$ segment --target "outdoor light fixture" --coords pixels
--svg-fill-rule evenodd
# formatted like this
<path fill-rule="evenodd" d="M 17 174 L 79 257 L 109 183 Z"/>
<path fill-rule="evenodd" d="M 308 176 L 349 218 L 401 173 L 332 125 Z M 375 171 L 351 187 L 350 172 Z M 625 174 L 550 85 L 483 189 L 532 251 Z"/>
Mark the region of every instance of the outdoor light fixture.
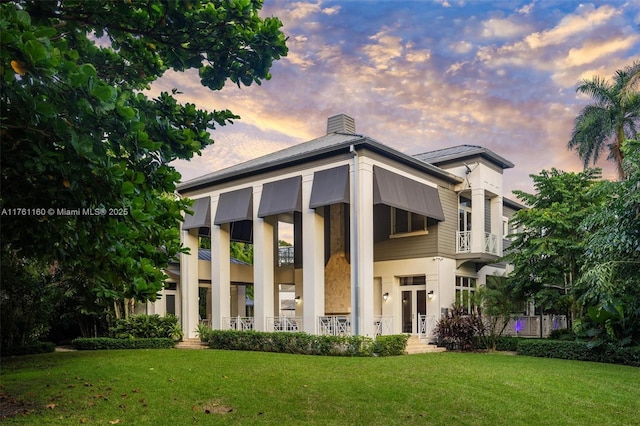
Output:
<path fill-rule="evenodd" d="M 428 299 L 431 300 L 432 300 L 434 296 L 434 292 L 435 291 L 431 290 L 426 294 L 428 295 Z"/>
<path fill-rule="evenodd" d="M 296 296 L 295 299 L 295 303 L 298 304 L 300 303 L 301 298 L 300 296 Z"/>
<path fill-rule="evenodd" d="M 383 300 L 386 301 L 387 301 L 389 297 L 389 293 L 387 292 L 383 294 Z"/>

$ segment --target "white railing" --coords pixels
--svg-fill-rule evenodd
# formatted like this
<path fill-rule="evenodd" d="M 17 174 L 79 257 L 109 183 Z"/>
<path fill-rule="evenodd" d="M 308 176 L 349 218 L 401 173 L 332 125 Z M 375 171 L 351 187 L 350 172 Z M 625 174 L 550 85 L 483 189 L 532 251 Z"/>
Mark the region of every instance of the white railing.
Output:
<path fill-rule="evenodd" d="M 540 316 L 518 316 L 510 320 L 503 333 L 504 335 L 530 337 L 538 337 L 541 335 L 540 331 Z M 567 320 L 565 315 L 543 315 L 543 337 L 548 337 L 553 330 L 562 329 L 567 329 Z"/>
<path fill-rule="evenodd" d="M 433 336 L 435 329 L 437 320 L 435 315 L 419 315 L 419 328 L 418 333 L 420 339 L 426 339 Z"/>
<path fill-rule="evenodd" d="M 212 326 L 212 322 L 211 319 L 203 318 L 205 319 L 200 319 L 200 324 L 210 327 Z"/>
<path fill-rule="evenodd" d="M 254 323 L 254 317 L 242 317 L 239 316 L 235 317 L 223 317 L 223 329 L 232 330 L 237 330 L 241 331 L 254 330 L 255 321 Z"/>
<path fill-rule="evenodd" d="M 485 252 L 488 253 L 496 255 L 498 254 L 498 239 L 497 235 L 489 233 L 485 233 Z"/>
<path fill-rule="evenodd" d="M 318 335 L 331 335 L 338 336 L 351 335 L 351 331 L 350 316 L 319 316 L 318 319 Z"/>
<path fill-rule="evenodd" d="M 467 253 L 471 252 L 471 231 L 457 231 L 456 240 L 456 253 Z"/>
<path fill-rule="evenodd" d="M 456 236 L 456 253 L 472 253 L 472 248 L 471 244 L 472 242 L 472 231 L 457 231 Z M 496 255 L 498 255 L 498 235 L 485 232 L 485 239 L 484 252 Z"/>
<path fill-rule="evenodd" d="M 375 331 L 375 335 L 390 335 L 394 334 L 393 331 L 393 316 L 375 316 L 374 319 Z"/>
<path fill-rule="evenodd" d="M 294 263 L 294 246 L 283 246 L 278 248 L 278 266 L 293 265 Z"/>
<path fill-rule="evenodd" d="M 267 317 L 267 326 L 269 331 L 280 332 L 299 332 L 303 331 L 302 317 Z"/>

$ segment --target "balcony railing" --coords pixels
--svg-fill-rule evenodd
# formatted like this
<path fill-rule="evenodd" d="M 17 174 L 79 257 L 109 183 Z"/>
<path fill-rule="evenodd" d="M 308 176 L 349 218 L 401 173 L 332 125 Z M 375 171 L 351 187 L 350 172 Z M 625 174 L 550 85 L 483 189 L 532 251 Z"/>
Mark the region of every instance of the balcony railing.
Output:
<path fill-rule="evenodd" d="M 254 317 L 242 317 L 236 316 L 238 317 L 223 317 L 223 329 L 232 330 L 245 331 L 250 330 L 254 330 L 255 321 L 254 323 Z"/>
<path fill-rule="evenodd" d="M 267 327 L 269 331 L 280 332 L 299 332 L 303 331 L 302 317 L 267 317 Z"/>
<path fill-rule="evenodd" d="M 346 336 L 351 335 L 351 325 L 349 316 L 319 316 L 318 319 L 318 334 L 321 335 Z"/>
<path fill-rule="evenodd" d="M 472 253 L 472 231 L 457 231 L 456 236 L 456 253 Z M 498 255 L 498 236 L 495 234 L 485 232 L 484 253 L 490 253 L 488 254 Z"/>
<path fill-rule="evenodd" d="M 278 266 L 294 265 L 294 246 L 282 246 L 278 248 Z"/>

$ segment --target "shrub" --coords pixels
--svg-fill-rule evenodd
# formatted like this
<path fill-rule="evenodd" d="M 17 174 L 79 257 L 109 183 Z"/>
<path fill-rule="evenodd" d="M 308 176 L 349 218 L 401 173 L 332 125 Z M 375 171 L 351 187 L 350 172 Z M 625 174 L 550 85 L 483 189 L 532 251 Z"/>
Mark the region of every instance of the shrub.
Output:
<path fill-rule="evenodd" d="M 602 345 L 598 347 L 590 348 L 587 342 L 575 341 L 547 340 L 539 339 L 522 339 L 518 344 L 517 349 L 518 355 L 526 355 L 540 357 L 556 358 L 621 364 L 640 367 L 640 347 L 622 347 L 611 344 Z"/>
<path fill-rule="evenodd" d="M 202 342 L 208 342 L 210 332 L 212 331 L 212 328 L 206 324 L 200 323 L 199 323 L 196 329 L 196 333 Z"/>
<path fill-rule="evenodd" d="M 19 346 L 8 347 L 4 347 L 0 348 L 0 352 L 1 356 L 12 356 L 47 353 L 55 352 L 55 344 L 51 342 L 36 342 L 30 344 Z"/>
<path fill-rule="evenodd" d="M 177 317 L 173 315 L 169 315 L 162 317 L 156 314 L 152 315 L 140 314 L 142 315 L 132 315 L 127 318 L 117 319 L 114 327 L 110 330 L 113 336 L 118 339 L 145 338 L 166 338 L 179 340 L 183 337 L 183 333 Z"/>
<path fill-rule="evenodd" d="M 519 341 L 526 338 L 511 336 L 496 336 L 491 339 L 476 338 L 476 349 L 494 349 L 497 351 L 509 351 L 513 352 L 517 351 L 517 346 Z"/>
<path fill-rule="evenodd" d="M 175 343 L 175 340 L 170 338 L 145 338 L 125 339 L 103 338 L 77 338 L 72 341 L 72 345 L 79 350 L 93 350 L 126 349 L 166 349 L 174 347 Z"/>
<path fill-rule="evenodd" d="M 376 340 L 363 336 L 320 336 L 302 333 L 263 332 L 253 331 L 218 330 L 212 330 L 209 334 L 209 346 L 214 349 L 258 351 L 299 354 L 337 356 L 371 356 L 375 355 L 386 356 L 403 354 L 408 337 L 404 335 L 396 336 L 379 336 Z"/>
<path fill-rule="evenodd" d="M 551 332 L 548 339 L 557 340 L 572 341 L 576 339 L 576 334 L 570 329 L 556 329 Z"/>
<path fill-rule="evenodd" d="M 450 350 L 460 350 L 467 351 L 477 349 L 479 340 L 484 340 L 485 325 L 482 319 L 482 314 L 479 307 L 472 306 L 470 312 L 466 312 L 465 307 L 457 303 L 448 309 L 446 314 L 443 318 L 439 320 L 436 326 L 436 334 L 438 338 L 438 344 L 445 347 Z M 486 348 L 486 342 L 482 345 Z"/>

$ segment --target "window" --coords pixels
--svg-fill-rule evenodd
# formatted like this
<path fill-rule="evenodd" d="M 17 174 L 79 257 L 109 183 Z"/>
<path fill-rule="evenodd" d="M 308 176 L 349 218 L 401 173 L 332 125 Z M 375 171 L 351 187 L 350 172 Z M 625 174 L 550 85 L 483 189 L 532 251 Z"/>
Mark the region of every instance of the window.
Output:
<path fill-rule="evenodd" d="M 462 232 L 471 231 L 471 217 L 472 213 L 471 206 L 471 200 L 463 196 L 460 196 L 459 209 L 459 225 L 458 230 Z"/>
<path fill-rule="evenodd" d="M 427 230 L 427 217 L 398 208 L 392 208 L 392 213 L 391 217 L 392 223 L 392 234 L 401 234 L 417 232 L 423 232 Z"/>
<path fill-rule="evenodd" d="M 426 285 L 426 276 L 424 275 L 419 275 L 417 276 L 413 276 L 399 277 L 399 283 L 401 286 L 414 285 Z"/>
<path fill-rule="evenodd" d="M 474 301 L 474 297 L 476 289 L 476 278 L 464 277 L 460 276 L 456 276 L 456 285 L 455 289 L 456 295 L 456 303 L 461 304 L 464 308 L 467 313 L 470 312 L 472 306 Z"/>

